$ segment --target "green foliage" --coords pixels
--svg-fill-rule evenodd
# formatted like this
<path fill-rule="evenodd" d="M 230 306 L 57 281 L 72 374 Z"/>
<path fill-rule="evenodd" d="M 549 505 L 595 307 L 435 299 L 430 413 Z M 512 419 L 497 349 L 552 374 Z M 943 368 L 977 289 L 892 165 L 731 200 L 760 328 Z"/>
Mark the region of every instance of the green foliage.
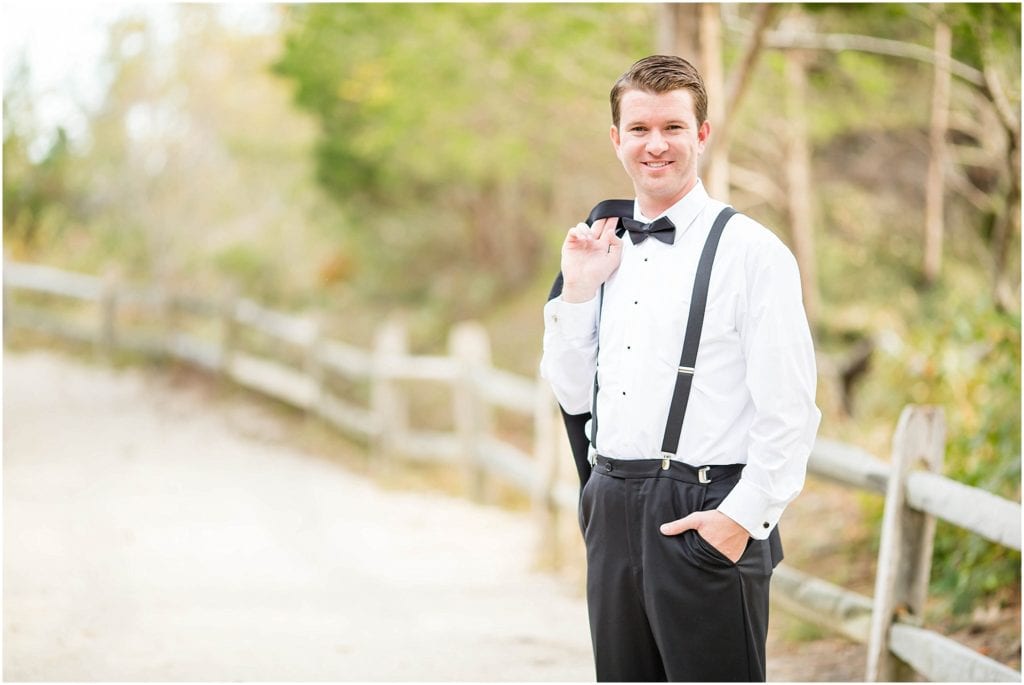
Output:
<path fill-rule="evenodd" d="M 953 32 L 953 58 L 979 68 L 985 64 L 987 54 L 998 54 L 1004 59 L 1016 52 L 1018 58 L 1016 66 L 1019 72 L 1019 54 L 1021 42 L 1021 7 L 1019 3 L 955 3 L 941 6 L 937 16 L 950 25 Z M 1014 64 L 1008 62 L 1007 67 L 1013 68 Z"/>
<path fill-rule="evenodd" d="M 72 187 L 70 167 L 73 160 L 67 133 L 59 127 L 54 138 L 41 158 L 35 160 L 29 150 L 33 142 L 31 112 L 19 107 L 8 91 L 3 100 L 4 122 L 3 153 L 3 214 L 4 236 L 7 245 L 21 251 L 32 250 L 42 242 L 58 240 L 68 218 L 69 210 L 76 202 L 77 194 Z"/>
<path fill-rule="evenodd" d="M 215 266 L 228 282 L 233 283 L 238 290 L 266 302 L 271 302 L 276 299 L 274 291 L 279 276 L 275 272 L 275 263 L 271 255 L 257 245 L 242 243 L 226 247 L 214 256 L 213 261 Z"/>
<path fill-rule="evenodd" d="M 316 154 L 318 180 L 352 218 L 344 227 L 359 239 L 360 287 L 386 301 L 428 304 L 454 318 L 479 311 L 496 293 L 524 287 L 539 261 L 542 232 L 551 220 L 553 191 L 561 174 L 583 162 L 607 127 L 606 93 L 619 73 L 644 50 L 650 39 L 649 11 L 642 7 L 604 5 L 464 4 L 446 5 L 320 4 L 293 7 L 284 53 L 274 69 L 294 81 L 296 102 L 317 115 L 322 127 Z M 581 139 L 573 131 L 583 121 L 588 135 L 591 140 Z M 597 142 L 607 161 L 607 137 Z M 616 37 L 609 41 L 607 26 L 616 26 Z"/>
<path fill-rule="evenodd" d="M 875 355 L 872 372 L 858 393 L 858 421 L 867 423 L 891 421 L 907 403 L 940 405 L 944 410 L 947 423 L 947 445 L 944 474 L 955 480 L 1019 502 L 1021 470 L 1021 323 L 1019 313 L 998 313 L 986 296 L 969 295 L 971 288 L 960 289 L 949 287 L 915 297 L 912 290 L 893 300 L 898 314 L 888 320 L 904 322 L 899 328 L 885 330 L 882 350 Z M 949 525 L 938 526 L 933 567 L 933 590 L 949 598 L 955 612 L 967 612 L 977 600 L 1020 582 L 1020 554 Z M 970 276 L 963 276 L 959 283 L 970 283 Z"/>

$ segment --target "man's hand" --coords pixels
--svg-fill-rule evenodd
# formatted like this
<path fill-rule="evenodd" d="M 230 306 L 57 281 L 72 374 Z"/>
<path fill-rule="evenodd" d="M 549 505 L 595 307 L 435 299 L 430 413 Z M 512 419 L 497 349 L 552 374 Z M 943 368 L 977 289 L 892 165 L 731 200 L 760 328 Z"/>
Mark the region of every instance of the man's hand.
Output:
<path fill-rule="evenodd" d="M 619 219 L 613 217 L 597 221 L 591 228 L 583 222 L 570 229 L 563 244 L 561 255 L 561 268 L 564 281 L 562 296 L 563 301 L 571 303 L 587 302 L 593 298 L 601 284 L 605 282 L 618 267 L 621 257 L 621 240 L 615 236 L 615 227 Z"/>
<path fill-rule="evenodd" d="M 738 562 L 744 551 L 750 536 L 747 530 L 724 514 L 716 510 L 710 510 L 693 513 L 683 518 L 662 525 L 660 529 L 664 535 L 678 535 L 687 530 L 696 530 L 701 537 L 734 563 Z"/>

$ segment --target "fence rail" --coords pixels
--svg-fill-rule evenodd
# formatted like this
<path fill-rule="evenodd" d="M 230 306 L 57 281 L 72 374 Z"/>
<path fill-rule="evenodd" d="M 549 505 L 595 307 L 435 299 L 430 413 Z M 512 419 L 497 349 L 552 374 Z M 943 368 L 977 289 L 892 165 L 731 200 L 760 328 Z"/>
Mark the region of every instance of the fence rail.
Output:
<path fill-rule="evenodd" d="M 382 325 L 370 350 L 325 337 L 319 319 L 282 313 L 243 298 L 208 299 L 183 296 L 153 288 L 127 288 L 112 279 L 65 272 L 52 267 L 4 261 L 4 326 L 34 330 L 78 342 L 91 343 L 104 354 L 122 350 L 179 359 L 313 414 L 342 431 L 368 439 L 378 460 L 411 458 L 460 464 L 475 498 L 485 498 L 488 478 L 495 475 L 531 496 L 547 542 L 556 545 L 557 521 L 565 514 L 574 520 L 578 494 L 567 446 L 557 430 L 556 405 L 545 383 L 492 367 L 487 334 L 479 324 L 463 323 L 451 330 L 448 356 L 410 355 L 404 327 L 392 320 Z M 908 406 L 899 419 L 889 463 L 855 446 L 819 438 L 808 461 L 810 474 L 849 487 L 886 497 L 874 597 L 867 597 L 782 564 L 776 570 L 772 600 L 782 609 L 868 646 L 867 680 L 908 679 L 915 672 L 935 681 L 1021 681 L 1021 673 L 921 626 L 936 519 L 942 519 L 1006 547 L 1021 550 L 1021 505 L 939 475 L 946 440 L 943 416 L 937 408 Z M 412 382 L 442 383 L 451 390 L 452 431 L 426 430 L 412 427 L 405 385 Z M 528 451 L 495 435 L 494 407 L 520 415 L 533 422 L 533 441 Z M 92 305 L 95 312 L 56 315 L 45 305 L 17 302 L 18 292 Z M 369 402 L 356 402 L 329 389 L 333 378 L 369 384 Z M 272 353 L 258 354 L 246 348 L 241 339 L 255 334 L 269 340 Z M 206 336 L 176 326 L 184 315 L 206 321 Z M 149 321 L 149 332 L 133 331 L 126 319 Z"/>

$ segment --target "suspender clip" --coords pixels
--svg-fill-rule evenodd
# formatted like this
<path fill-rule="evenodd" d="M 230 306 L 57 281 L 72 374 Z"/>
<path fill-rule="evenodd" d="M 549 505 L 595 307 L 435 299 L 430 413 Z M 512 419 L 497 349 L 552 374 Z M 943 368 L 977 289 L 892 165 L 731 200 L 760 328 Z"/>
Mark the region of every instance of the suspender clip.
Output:
<path fill-rule="evenodd" d="M 703 466 L 698 471 L 698 481 L 702 484 L 708 484 L 712 482 L 708 476 L 710 466 Z"/>

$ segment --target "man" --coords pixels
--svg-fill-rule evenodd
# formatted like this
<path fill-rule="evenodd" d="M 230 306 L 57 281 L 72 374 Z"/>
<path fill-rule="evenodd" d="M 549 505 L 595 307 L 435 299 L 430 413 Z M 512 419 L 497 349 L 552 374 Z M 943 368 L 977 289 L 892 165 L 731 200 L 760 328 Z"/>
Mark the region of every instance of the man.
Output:
<path fill-rule="evenodd" d="M 611 89 L 611 143 L 635 189 L 629 237 L 616 235 L 617 216 L 570 228 L 562 248 L 562 291 L 545 306 L 544 354 L 540 368 L 567 414 L 593 413 L 589 428 L 592 472 L 581 495 L 580 518 L 587 549 L 587 595 L 597 676 L 600 681 L 764 681 L 769 577 L 782 555 L 776 525 L 785 507 L 799 493 L 821 415 L 814 403 L 816 374 L 812 342 L 802 302 L 798 269 L 792 254 L 771 231 L 739 213 L 713 226 L 725 205 L 708 197 L 696 171 L 710 134 L 705 87 L 696 68 L 679 57 L 654 56 L 638 61 Z M 698 350 L 693 363 L 680 363 L 683 346 Z"/>

